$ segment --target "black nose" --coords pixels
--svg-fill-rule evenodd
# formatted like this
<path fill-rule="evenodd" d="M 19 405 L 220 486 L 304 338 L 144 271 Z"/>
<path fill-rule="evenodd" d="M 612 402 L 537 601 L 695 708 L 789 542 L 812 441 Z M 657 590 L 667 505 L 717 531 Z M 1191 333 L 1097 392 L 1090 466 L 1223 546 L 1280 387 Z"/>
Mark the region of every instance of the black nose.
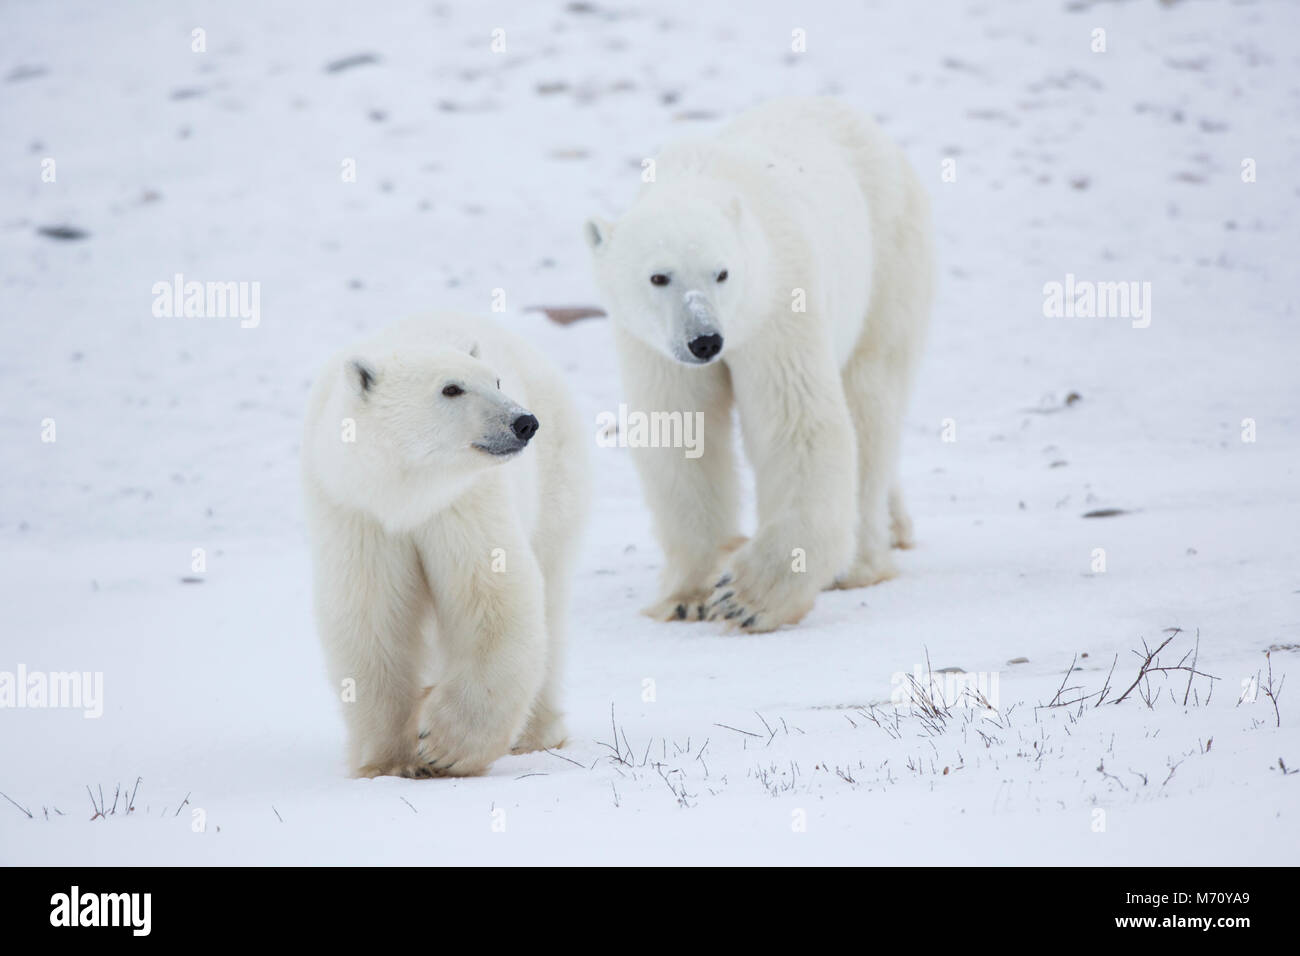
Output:
<path fill-rule="evenodd" d="M 693 355 L 702 360 L 709 360 L 721 351 L 724 340 L 719 333 L 695 337 L 687 346 Z"/>
<path fill-rule="evenodd" d="M 515 419 L 511 426 L 514 433 L 521 441 L 527 442 L 535 434 L 539 426 L 538 418 L 530 414 L 524 414 Z"/>

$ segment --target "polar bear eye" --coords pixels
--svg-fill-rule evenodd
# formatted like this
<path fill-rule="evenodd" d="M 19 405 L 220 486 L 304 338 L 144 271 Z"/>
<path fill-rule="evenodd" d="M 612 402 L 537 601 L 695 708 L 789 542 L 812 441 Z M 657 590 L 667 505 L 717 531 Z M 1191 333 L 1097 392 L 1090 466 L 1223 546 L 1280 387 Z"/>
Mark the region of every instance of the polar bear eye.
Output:
<path fill-rule="evenodd" d="M 728 276 L 728 272 L 725 268 L 717 274 L 716 281 L 719 283 L 726 281 Z"/>
<path fill-rule="evenodd" d="M 500 383 L 500 379 L 498 379 L 497 378 L 496 385 L 499 390 L 501 386 Z"/>
<path fill-rule="evenodd" d="M 668 275 L 657 273 L 650 276 L 650 281 L 657 286 L 665 286 L 669 284 L 670 280 Z"/>
<path fill-rule="evenodd" d="M 442 394 L 447 397 L 455 397 L 460 395 L 463 393 L 463 389 L 459 385 L 451 384 L 443 388 Z"/>

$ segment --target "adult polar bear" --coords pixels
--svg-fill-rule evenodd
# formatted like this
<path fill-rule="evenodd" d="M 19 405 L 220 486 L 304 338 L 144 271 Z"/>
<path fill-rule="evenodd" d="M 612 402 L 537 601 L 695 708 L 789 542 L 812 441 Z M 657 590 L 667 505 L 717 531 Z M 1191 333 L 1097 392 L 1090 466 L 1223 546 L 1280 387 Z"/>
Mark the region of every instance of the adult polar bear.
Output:
<path fill-rule="evenodd" d="M 750 630 L 769 630 L 803 618 L 824 586 L 864 587 L 896 574 L 889 546 L 908 547 L 912 536 L 897 477 L 902 415 L 925 335 L 932 298 L 931 228 L 926 194 L 902 153 L 872 122 L 831 99 L 786 99 L 757 108 L 739 117 L 712 140 L 671 145 L 655 160 L 655 175 L 617 224 L 593 219 L 585 225 L 599 289 L 612 316 L 627 402 L 642 411 L 704 412 L 704 455 L 690 460 L 674 449 L 642 448 L 633 452 L 665 555 L 661 598 L 644 612 L 662 620 L 719 618 Z M 738 537 L 736 477 L 730 430 L 733 401 L 757 481 L 758 527 L 751 540 Z"/>
<path fill-rule="evenodd" d="M 559 746 L 565 736 L 558 698 L 569 576 L 587 497 L 586 438 L 561 374 L 519 339 L 484 319 L 440 315 L 401 322 L 334 357 L 322 371 L 311 396 L 303 448 L 303 474 L 313 550 L 317 620 L 331 679 L 343 695 L 351 770 L 358 775 L 478 774 L 513 745 L 520 751 Z"/>

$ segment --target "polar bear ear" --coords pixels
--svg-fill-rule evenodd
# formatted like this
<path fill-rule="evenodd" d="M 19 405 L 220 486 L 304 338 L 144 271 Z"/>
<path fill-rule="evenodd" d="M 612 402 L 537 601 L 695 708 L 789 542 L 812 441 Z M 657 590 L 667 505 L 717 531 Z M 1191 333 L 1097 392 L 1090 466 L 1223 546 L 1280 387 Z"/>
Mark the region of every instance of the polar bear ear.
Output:
<path fill-rule="evenodd" d="M 350 362 L 348 369 L 349 378 L 360 393 L 365 394 L 372 390 L 376 377 L 374 371 L 367 363 L 359 359 L 355 359 Z"/>
<path fill-rule="evenodd" d="M 607 242 L 614 225 L 605 220 L 593 216 L 584 223 L 584 236 L 588 245 L 592 250 L 596 250 Z"/>

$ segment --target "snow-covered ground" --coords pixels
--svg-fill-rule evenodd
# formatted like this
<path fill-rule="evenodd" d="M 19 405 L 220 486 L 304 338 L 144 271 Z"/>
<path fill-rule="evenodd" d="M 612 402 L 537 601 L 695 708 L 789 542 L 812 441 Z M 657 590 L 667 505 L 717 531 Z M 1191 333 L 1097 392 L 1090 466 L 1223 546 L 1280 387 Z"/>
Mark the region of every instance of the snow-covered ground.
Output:
<path fill-rule="evenodd" d="M 0 671 L 102 673 L 102 717 L 67 709 L 0 709 L 0 863 L 295 862 L 1296 863 L 1300 856 L 1300 690 L 1266 695 L 1267 675 L 1300 671 L 1300 548 L 1296 177 L 1300 156 L 1300 7 L 1290 3 L 842 3 L 468 4 L 12 2 L 0 10 L 0 448 Z M 501 288 L 508 322 L 568 369 L 589 421 L 620 402 L 609 331 L 602 319 L 560 328 L 527 307 L 595 303 L 580 224 L 587 214 L 614 215 L 636 190 L 641 160 L 671 138 L 710 130 L 745 106 L 788 92 L 834 94 L 879 116 L 931 185 L 942 269 L 930 349 L 908 421 L 903 473 L 920 540 L 898 579 L 868 590 L 826 593 L 801 626 L 766 635 L 724 636 L 714 624 L 658 624 L 635 614 L 652 597 L 660 558 L 625 450 L 596 448 L 594 514 L 577 581 L 567 699 L 572 745 L 562 753 L 504 758 L 482 779 L 354 781 L 344 776 L 342 727 L 313 630 L 296 460 L 301 417 L 313 369 L 341 343 L 433 304 L 487 313 Z M 1151 283 L 1150 320 L 1045 317 L 1043 286 L 1067 278 Z M 260 320 L 155 317 L 153 285 L 188 279 L 260 283 Z M 948 685 L 939 712 L 891 704 L 927 666 Z M 1133 652 L 1172 638 L 1155 664 L 1196 668 L 1155 673 L 1116 705 L 1143 663 Z M 951 668 L 978 682 L 998 712 L 970 706 Z M 38 233 L 59 225 L 85 231 L 79 240 Z"/>

